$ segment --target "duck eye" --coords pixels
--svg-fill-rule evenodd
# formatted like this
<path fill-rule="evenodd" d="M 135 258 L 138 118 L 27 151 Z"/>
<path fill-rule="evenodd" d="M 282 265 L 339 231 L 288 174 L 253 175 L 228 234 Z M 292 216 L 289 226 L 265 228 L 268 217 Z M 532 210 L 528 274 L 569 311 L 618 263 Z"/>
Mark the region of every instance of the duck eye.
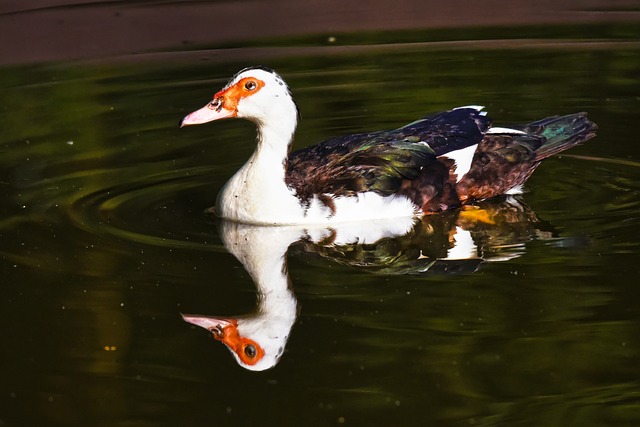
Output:
<path fill-rule="evenodd" d="M 245 346 L 243 350 L 245 355 L 250 358 L 254 358 L 257 354 L 257 351 L 254 345 L 250 344 L 249 344 Z"/>
<path fill-rule="evenodd" d="M 257 86 L 256 82 L 252 80 L 248 81 L 247 81 L 244 86 L 246 90 L 251 91 L 255 90 Z"/>

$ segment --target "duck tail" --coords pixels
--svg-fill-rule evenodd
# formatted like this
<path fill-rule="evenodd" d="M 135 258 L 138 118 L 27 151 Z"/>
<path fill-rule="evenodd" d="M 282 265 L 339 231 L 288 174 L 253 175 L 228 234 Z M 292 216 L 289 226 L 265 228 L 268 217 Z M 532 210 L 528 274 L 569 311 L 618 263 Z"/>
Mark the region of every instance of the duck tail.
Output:
<path fill-rule="evenodd" d="M 529 124 L 524 129 L 525 132 L 541 136 L 546 140 L 535 152 L 535 160 L 540 161 L 546 158 L 559 153 L 574 146 L 581 144 L 594 137 L 596 133 L 597 125 L 587 118 L 587 113 L 582 112 L 569 115 L 549 117 Z"/>

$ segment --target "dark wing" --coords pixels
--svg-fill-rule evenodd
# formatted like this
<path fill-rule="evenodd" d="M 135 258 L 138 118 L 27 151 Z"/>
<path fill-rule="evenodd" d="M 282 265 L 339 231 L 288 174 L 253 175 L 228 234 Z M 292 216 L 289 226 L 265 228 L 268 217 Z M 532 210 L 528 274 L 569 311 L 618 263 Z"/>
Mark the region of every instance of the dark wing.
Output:
<path fill-rule="evenodd" d="M 326 143 L 295 152 L 289 158 L 286 177 L 287 184 L 295 189 L 298 197 L 304 200 L 311 199 L 313 195 L 332 194 L 338 196 L 346 196 L 365 191 L 375 191 L 383 195 L 393 194 L 400 186 L 403 180 L 410 180 L 415 178 L 422 167 L 425 167 L 436 161 L 436 156 L 428 145 L 408 140 L 388 141 L 370 134 L 366 143 L 359 139 L 349 141 L 343 140 L 338 144 L 330 144 Z"/>
<path fill-rule="evenodd" d="M 544 138 L 534 135 L 494 134 L 496 135 L 486 135 L 476 150 L 470 169 L 456 186 L 459 196 L 463 202 L 471 200 L 480 200 L 490 198 L 504 193 L 515 187 L 523 184 L 531 175 L 539 163 L 535 161 L 535 152 L 544 143 Z"/>
<path fill-rule="evenodd" d="M 477 108 L 463 107 L 452 110 L 427 116 L 394 131 L 406 135 L 410 135 L 426 142 L 434 151 L 437 157 L 449 152 L 465 148 L 478 143 L 482 140 L 484 133 L 491 127 L 491 121 Z"/>
<path fill-rule="evenodd" d="M 526 134 L 488 134 L 477 149 L 470 169 L 456 187 L 462 201 L 486 199 L 505 193 L 515 187 L 523 185 L 543 159 L 582 143 L 594 137 L 597 126 L 587 118 L 584 112 L 569 115 L 549 117 L 523 126 L 515 126 L 514 129 L 521 129 Z"/>
<path fill-rule="evenodd" d="M 293 152 L 288 159 L 285 178 L 287 185 L 295 189 L 299 199 L 308 200 L 314 195 L 331 194 L 338 196 L 352 195 L 358 192 L 373 191 L 383 195 L 389 195 L 398 191 L 404 181 L 416 179 L 422 170 L 436 163 L 439 155 L 479 143 L 485 130 L 489 127 L 489 121 L 474 108 L 462 108 L 426 117 L 395 130 L 345 136 L 328 140 L 317 145 Z"/>

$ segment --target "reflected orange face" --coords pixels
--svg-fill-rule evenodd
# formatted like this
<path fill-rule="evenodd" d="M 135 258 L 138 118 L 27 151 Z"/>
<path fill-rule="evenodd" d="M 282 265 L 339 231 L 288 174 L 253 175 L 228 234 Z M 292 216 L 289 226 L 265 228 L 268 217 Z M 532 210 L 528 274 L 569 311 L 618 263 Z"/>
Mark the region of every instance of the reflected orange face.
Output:
<path fill-rule="evenodd" d="M 237 321 L 234 319 L 226 319 L 225 325 L 221 327 L 210 329 L 215 339 L 221 341 L 235 353 L 243 363 L 252 366 L 259 362 L 263 358 L 265 353 L 263 348 L 256 342 L 239 334 L 237 327 Z"/>
<path fill-rule="evenodd" d="M 238 320 L 233 318 L 228 318 L 196 315 L 182 314 L 183 319 L 187 322 L 205 329 L 211 333 L 215 339 L 222 342 L 237 355 L 240 361 L 246 365 L 253 366 L 257 364 L 265 355 L 264 349 L 255 341 L 245 337 L 241 336 L 238 330 Z"/>

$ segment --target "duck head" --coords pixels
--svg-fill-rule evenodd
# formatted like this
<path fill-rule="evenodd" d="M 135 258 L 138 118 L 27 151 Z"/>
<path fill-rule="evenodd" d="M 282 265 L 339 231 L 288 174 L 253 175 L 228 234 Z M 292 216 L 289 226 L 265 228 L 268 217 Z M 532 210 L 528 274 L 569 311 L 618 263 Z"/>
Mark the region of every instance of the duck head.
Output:
<path fill-rule="evenodd" d="M 216 340 L 223 342 L 233 355 L 240 366 L 253 371 L 262 371 L 271 368 L 277 364 L 284 350 L 292 324 L 284 324 L 280 325 L 276 322 L 270 325 L 258 317 L 228 318 L 209 316 L 182 314 L 184 321 L 208 330 Z"/>
<path fill-rule="evenodd" d="M 260 125 L 279 120 L 293 118 L 294 124 L 297 120 L 298 111 L 287 84 L 276 72 L 266 67 L 250 67 L 242 70 L 232 77 L 225 87 L 214 95 L 212 100 L 202 108 L 191 113 L 182 119 L 181 126 L 194 125 L 227 118 L 244 118 L 255 122 Z"/>

